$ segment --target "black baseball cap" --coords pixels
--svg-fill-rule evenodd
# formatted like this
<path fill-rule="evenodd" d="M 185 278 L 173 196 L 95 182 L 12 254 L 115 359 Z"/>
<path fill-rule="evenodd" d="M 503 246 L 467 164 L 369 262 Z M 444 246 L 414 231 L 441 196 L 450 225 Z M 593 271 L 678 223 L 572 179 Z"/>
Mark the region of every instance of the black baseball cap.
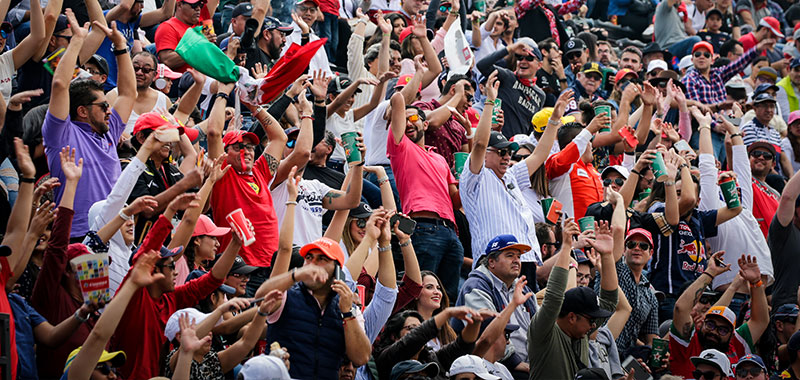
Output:
<path fill-rule="evenodd" d="M 232 13 L 232 17 L 234 18 L 240 16 L 252 17 L 253 6 L 249 3 L 240 3 L 233 9 Z"/>
<path fill-rule="evenodd" d="M 496 131 L 492 131 L 490 135 L 488 146 L 494 148 L 499 149 L 503 149 L 507 147 L 511 146 L 514 151 L 519 149 L 518 143 L 509 141 L 501 132 Z"/>
<path fill-rule="evenodd" d="M 240 256 L 236 256 L 229 272 L 231 274 L 235 274 L 248 275 L 258 269 L 257 267 L 248 265 L 245 262 Z"/>
<path fill-rule="evenodd" d="M 67 18 L 65 15 L 62 14 L 58 16 L 54 30 L 54 34 L 64 30 L 68 28 L 69 26 Z"/>
<path fill-rule="evenodd" d="M 372 214 L 372 210 L 368 204 L 361 202 L 357 207 L 350 210 L 349 216 L 355 218 L 369 218 Z"/>
<path fill-rule="evenodd" d="M 354 82 L 346 75 L 338 75 L 331 80 L 328 85 L 328 93 L 333 94 L 338 94 L 342 92 Z M 357 89 L 355 93 L 360 93 L 362 89 Z"/>
<path fill-rule="evenodd" d="M 563 49 L 565 57 L 571 53 L 576 52 L 580 52 L 582 53 L 585 48 L 585 44 L 583 40 L 579 38 L 572 38 L 564 45 Z"/>
<path fill-rule="evenodd" d="M 264 20 L 262 27 L 263 30 L 276 30 L 280 31 L 284 33 L 292 33 L 294 29 L 288 24 L 283 23 L 276 18 L 270 16 L 266 16 Z"/>
<path fill-rule="evenodd" d="M 600 368 L 583 368 L 577 372 L 575 376 L 575 380 L 608 380 L 608 377 L 604 369 Z"/>
<path fill-rule="evenodd" d="M 576 287 L 565 292 L 561 310 L 562 313 L 571 312 L 585 315 L 591 318 L 609 318 L 614 312 L 600 308 L 600 302 L 598 297 L 594 291 L 587 287 Z"/>
<path fill-rule="evenodd" d="M 109 73 L 109 66 L 105 58 L 101 56 L 98 54 L 93 54 L 88 60 L 87 62 L 90 62 L 96 65 L 102 72 L 102 74 L 108 75 Z"/>
<path fill-rule="evenodd" d="M 721 18 L 723 18 L 723 14 L 720 10 L 716 8 L 712 8 L 706 12 L 706 14 L 705 18 L 707 19 L 711 17 L 712 15 L 716 15 Z"/>

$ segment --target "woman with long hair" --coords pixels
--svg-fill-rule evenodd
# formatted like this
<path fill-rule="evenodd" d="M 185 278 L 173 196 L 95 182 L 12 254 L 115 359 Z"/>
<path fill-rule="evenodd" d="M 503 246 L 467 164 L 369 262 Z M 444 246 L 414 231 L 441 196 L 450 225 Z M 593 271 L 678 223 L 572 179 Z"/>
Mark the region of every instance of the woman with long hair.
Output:
<path fill-rule="evenodd" d="M 418 297 L 412 300 L 406 307 L 407 310 L 417 311 L 424 320 L 429 320 L 449 306 L 449 298 L 446 292 L 443 291 L 443 286 L 441 281 L 435 273 L 427 270 L 421 271 L 422 279 L 422 289 Z M 437 351 L 442 347 L 454 341 L 457 337 L 456 333 L 448 323 L 442 327 L 436 337 L 428 342 L 427 346 Z"/>
<path fill-rule="evenodd" d="M 184 251 L 186 262 L 190 270 L 198 269 L 209 270 L 208 264 L 215 259 L 218 250 L 220 246 L 218 238 L 227 234 L 230 232 L 230 228 L 222 227 L 218 227 L 207 215 L 200 215 L 191 238 Z"/>
<path fill-rule="evenodd" d="M 800 111 L 793 111 L 788 117 L 788 125 L 786 137 L 783 138 L 781 142 L 781 147 L 784 152 L 786 152 L 791 160 L 793 170 L 796 174 L 800 168 Z"/>

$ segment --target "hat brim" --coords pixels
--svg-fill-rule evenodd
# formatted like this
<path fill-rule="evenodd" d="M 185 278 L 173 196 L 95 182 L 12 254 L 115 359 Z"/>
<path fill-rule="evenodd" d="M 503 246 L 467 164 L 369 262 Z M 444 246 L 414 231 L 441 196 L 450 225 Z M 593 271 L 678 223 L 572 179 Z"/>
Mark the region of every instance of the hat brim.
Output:
<path fill-rule="evenodd" d="M 236 289 L 228 285 L 222 284 L 218 289 L 224 293 L 229 295 L 233 295 L 236 293 Z"/>
<path fill-rule="evenodd" d="M 277 30 L 281 32 L 289 34 L 293 33 L 294 29 L 293 27 L 289 26 L 280 26 L 273 29 L 271 30 Z"/>
<path fill-rule="evenodd" d="M 775 147 L 771 144 L 767 142 L 763 141 L 757 141 L 752 143 L 751 143 L 749 147 L 748 148 L 748 153 L 749 153 L 759 148 L 765 149 L 769 151 L 774 155 L 776 151 Z"/>
<path fill-rule="evenodd" d="M 602 77 L 603 75 L 603 73 L 597 69 L 593 69 L 595 68 L 587 70 L 581 72 L 585 74 L 592 73 L 596 73 Z"/>
<path fill-rule="evenodd" d="M 738 361 L 737 363 L 733 364 L 734 369 L 735 368 L 740 365 L 746 363 L 751 363 L 755 365 L 765 371 L 767 370 L 765 366 L 753 359 L 746 358 Z"/>
<path fill-rule="evenodd" d="M 180 254 L 183 250 L 183 246 L 179 246 L 179 247 L 169 250 L 168 249 L 162 250 L 162 252 L 159 256 L 163 259 L 166 258 L 173 257 Z M 165 251 L 167 251 L 168 252 L 163 252 Z"/>
<path fill-rule="evenodd" d="M 530 245 L 520 243 L 516 243 L 516 244 L 509 245 L 496 250 L 491 251 L 487 254 L 490 254 L 496 252 L 501 252 L 506 250 L 515 249 L 520 251 L 524 253 L 524 252 L 528 252 L 532 249 Z"/>
<path fill-rule="evenodd" d="M 202 234 L 206 236 L 219 237 L 226 235 L 230 232 L 231 228 L 225 227 L 216 227 L 215 229 L 211 231 L 204 234 Z"/>
<path fill-rule="evenodd" d="M 123 351 L 109 352 L 104 351 L 98 360 L 98 363 L 111 362 L 112 366 L 118 368 L 124 365 L 126 359 L 126 355 Z"/>
<path fill-rule="evenodd" d="M 695 367 L 700 364 L 705 364 L 710 365 L 721 370 L 723 374 L 728 375 L 729 375 L 730 370 L 729 369 L 727 370 L 721 367 L 720 364 L 711 360 L 706 359 L 699 357 L 691 357 L 690 360 Z"/>
<path fill-rule="evenodd" d="M 519 144 L 515 142 L 512 142 L 507 140 L 500 143 L 493 145 L 491 145 L 492 148 L 503 149 L 507 148 L 507 147 L 511 146 L 513 150 L 518 150 L 519 148 Z"/>
<path fill-rule="evenodd" d="M 303 258 L 312 250 L 318 250 L 324 254 L 327 257 L 339 263 L 340 266 L 344 266 L 344 257 L 337 257 L 329 252 L 327 248 L 321 246 L 315 242 L 307 244 L 300 249 L 300 254 Z"/>
<path fill-rule="evenodd" d="M 411 374 L 423 372 L 432 378 L 438 376 L 439 370 L 438 364 L 434 362 L 430 362 L 420 366 L 407 370 L 405 373 L 413 373 Z"/>
<path fill-rule="evenodd" d="M 368 218 L 373 214 L 371 213 L 354 213 L 349 215 L 351 217 L 359 219 L 364 219 Z"/>
<path fill-rule="evenodd" d="M 585 314 L 590 317 L 593 318 L 606 318 L 610 317 L 613 313 L 612 311 L 604 310 L 606 309 L 599 308 L 599 309 L 592 312 L 586 313 Z"/>
<path fill-rule="evenodd" d="M 257 267 L 248 265 L 244 265 L 236 269 L 231 269 L 230 272 L 231 274 L 235 274 L 248 275 L 257 270 L 259 268 Z"/>

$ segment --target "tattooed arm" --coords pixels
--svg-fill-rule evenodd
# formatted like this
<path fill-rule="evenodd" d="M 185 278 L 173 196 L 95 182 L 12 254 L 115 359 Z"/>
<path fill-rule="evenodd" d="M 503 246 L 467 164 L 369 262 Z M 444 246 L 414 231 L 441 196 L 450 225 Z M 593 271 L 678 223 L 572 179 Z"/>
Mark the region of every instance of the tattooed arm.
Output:
<path fill-rule="evenodd" d="M 673 316 L 673 323 L 677 332 L 679 332 L 681 339 L 688 339 L 690 335 L 693 325 L 692 317 L 690 313 L 693 307 L 699 299 L 706 287 L 710 285 L 715 277 L 720 274 L 730 270 L 731 264 L 718 265 L 716 260 L 720 260 L 724 254 L 724 250 L 714 254 L 708 261 L 708 267 L 681 295 L 678 299 L 675 304 Z"/>
<path fill-rule="evenodd" d="M 363 181 L 363 165 L 358 165 L 351 167 L 346 176 L 350 177 L 350 181 L 344 181 L 348 183 L 346 192 L 339 190 L 330 190 L 323 198 L 323 208 L 330 210 L 338 210 L 351 209 L 356 207 L 360 204 Z"/>
<path fill-rule="evenodd" d="M 271 175 L 275 175 L 280 160 L 276 157 L 282 157 L 285 145 L 288 139 L 280 125 L 266 110 L 259 106 L 252 108 L 253 114 L 258 120 L 262 127 L 265 131 L 269 142 L 267 145 L 263 155 L 267 163 Z"/>

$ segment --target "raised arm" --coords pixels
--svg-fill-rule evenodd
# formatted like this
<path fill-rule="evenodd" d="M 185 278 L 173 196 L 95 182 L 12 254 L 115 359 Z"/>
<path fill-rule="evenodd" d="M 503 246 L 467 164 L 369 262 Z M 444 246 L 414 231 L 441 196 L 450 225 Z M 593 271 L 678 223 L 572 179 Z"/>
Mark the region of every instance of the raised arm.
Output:
<path fill-rule="evenodd" d="M 79 26 L 71 10 L 66 11 L 72 33 L 73 34 L 68 47 L 61 58 L 60 62 L 53 75 L 52 86 L 48 112 L 59 119 L 65 120 L 69 115 L 70 106 L 69 95 L 69 89 L 78 55 L 81 48 L 88 33 L 88 22 L 83 28 Z"/>
<path fill-rule="evenodd" d="M 117 83 L 118 97 L 112 106 L 118 113 L 123 123 L 127 123 L 134 106 L 137 96 L 136 79 L 130 54 L 125 53 L 123 54 L 116 54 L 116 59 L 118 70 Z M 111 28 L 107 27 L 104 22 L 95 21 L 93 24 L 95 28 L 100 28 L 111 41 L 115 50 L 127 50 L 127 42 L 125 38 L 117 28 L 116 21 L 111 23 Z"/>
<path fill-rule="evenodd" d="M 6 292 L 10 293 L 13 289 L 16 282 L 23 273 L 29 261 L 30 257 L 40 238 L 44 233 L 46 229 L 55 219 L 57 212 L 54 208 L 55 204 L 49 201 L 46 201 L 38 207 L 30 223 L 30 226 L 25 236 L 25 240 L 21 246 L 21 255 L 12 269 L 12 276 L 6 281 L 5 288 Z"/>
<path fill-rule="evenodd" d="M 427 37 L 427 30 L 425 26 L 424 20 L 420 20 L 419 16 L 417 22 L 412 27 L 412 34 L 417 37 L 421 44 L 425 61 L 428 66 L 428 70 L 422 80 L 422 88 L 425 88 L 435 80 L 443 70 L 441 63 L 436 52 Z"/>
<path fill-rule="evenodd" d="M 8 257 L 8 263 L 11 268 L 16 268 L 23 255 L 22 251 L 22 247 L 30 219 L 32 199 L 33 199 L 35 168 L 28 152 L 28 147 L 18 138 L 14 138 L 14 144 L 17 156 L 17 160 L 20 171 L 20 179 L 18 195 L 17 199 L 9 217 L 5 234 L 2 241 L 2 245 L 8 245 L 11 249 L 12 255 Z"/>
<path fill-rule="evenodd" d="M 730 270 L 731 264 L 727 264 L 724 266 L 717 265 L 717 260 L 720 260 L 724 254 L 724 250 L 714 253 L 708 261 L 708 265 L 705 271 L 685 290 L 677 300 L 674 307 L 673 318 L 673 324 L 677 333 L 681 339 L 688 339 L 693 327 L 693 321 L 690 312 L 702 294 L 705 288 L 710 285 L 715 277 L 720 274 Z"/>
<path fill-rule="evenodd" d="M 621 194 L 608 187 L 607 190 L 609 200 L 614 207 L 611 221 L 611 225 L 613 237 L 613 246 L 612 250 L 614 263 L 618 262 L 622 257 L 624 250 L 625 233 L 627 224 L 627 222 L 624 199 Z M 601 261 L 602 265 L 606 264 Z"/>
<path fill-rule="evenodd" d="M 79 63 L 82 65 L 87 62 L 90 57 L 98 50 L 106 36 L 102 29 L 95 27 L 91 29 L 79 54 Z M 97 0 L 87 0 L 85 3 L 89 16 L 90 22 L 98 22 L 105 25 L 109 22 L 104 15 L 102 8 Z"/>
<path fill-rule="evenodd" d="M 164 275 L 160 273 L 154 273 L 154 266 L 160 257 L 158 252 L 151 251 L 144 254 L 136 261 L 128 279 L 116 294 L 110 303 L 106 307 L 89 336 L 83 344 L 81 349 L 71 363 L 68 380 L 84 380 L 90 378 L 106 345 L 114 332 L 132 297 L 139 289 L 162 279 Z"/>
<path fill-rule="evenodd" d="M 273 277 L 287 272 L 289 268 L 292 254 L 295 220 L 295 216 L 298 192 L 297 187 L 302 178 L 296 175 L 297 167 L 293 167 L 287 179 L 287 191 L 288 195 L 285 206 L 286 206 L 284 217 L 279 230 L 279 243 L 277 255 L 274 262 L 270 276 Z"/>
<path fill-rule="evenodd" d="M 287 178 L 291 178 L 290 171 L 294 168 L 303 168 L 308 163 L 313 147 L 313 119 L 307 116 L 312 115 L 312 106 L 305 96 L 306 89 L 309 85 L 306 80 L 307 76 L 303 75 L 294 82 L 290 91 L 300 89 L 298 97 L 297 107 L 301 117 L 300 125 L 299 126 L 300 130 L 297 137 L 294 148 L 290 154 L 280 161 L 271 185 L 271 190 L 284 182 Z"/>
<path fill-rule="evenodd" d="M 261 303 L 257 313 L 253 316 L 252 321 L 246 331 L 237 342 L 218 354 L 219 361 L 223 372 L 227 372 L 232 370 L 236 366 L 246 359 L 253 349 L 267 326 L 266 321 L 269 315 L 269 311 L 282 302 L 284 294 L 278 291 L 271 291 Z"/>
<path fill-rule="evenodd" d="M 491 133 L 491 120 L 496 98 L 498 94 L 498 89 L 500 84 L 497 78 L 497 70 L 490 74 L 485 88 L 487 97 L 484 106 L 475 135 L 472 151 L 469 157 L 469 170 L 474 174 L 479 174 L 485 163 L 485 157 Z"/>
<path fill-rule="evenodd" d="M 353 110 L 354 120 L 357 121 L 361 119 L 374 110 L 381 102 L 384 98 L 387 84 L 389 80 L 396 77 L 395 72 L 387 71 L 381 74 L 378 79 L 378 82 L 368 103 L 360 107 Z"/>
<path fill-rule="evenodd" d="M 283 156 L 283 151 L 288 139 L 279 122 L 260 106 L 255 109 L 254 116 L 265 131 L 268 141 L 269 141 L 264 151 L 263 158 L 267 160 L 269 164 L 270 175 L 274 177 L 280 160 Z"/>
<path fill-rule="evenodd" d="M 381 236 L 382 228 L 388 221 L 385 217 L 386 211 L 379 209 L 374 211 L 367 221 L 365 229 L 365 235 L 362 240 L 352 253 L 344 265 L 354 278 L 358 277 L 370 252 L 371 249 Z"/>
<path fill-rule="evenodd" d="M 738 260 L 739 273 L 749 284 L 751 296 L 751 319 L 747 322 L 751 335 L 752 341 L 757 342 L 767 328 L 770 322 L 769 308 L 765 291 L 766 286 L 762 281 L 762 276 L 755 256 L 742 255 Z"/>
<path fill-rule="evenodd" d="M 18 69 L 36 53 L 40 43 L 45 39 L 45 28 L 44 17 L 39 0 L 30 0 L 30 34 L 20 42 L 12 51 L 12 55 L 15 69 Z"/>
<path fill-rule="evenodd" d="M 525 276 L 521 276 L 516 283 L 512 299 L 510 303 L 490 322 L 477 341 L 472 354 L 483 357 L 497 340 L 503 338 L 503 334 L 515 310 L 520 306 L 525 304 L 529 298 L 536 294 L 532 292 L 524 293 L 524 290 L 527 283 Z"/>
<path fill-rule="evenodd" d="M 40 61 L 45 56 L 50 40 L 53 35 L 58 18 L 61 12 L 62 12 L 63 0 L 53 0 L 48 2 L 44 10 L 45 34 L 42 40 L 38 41 L 38 45 L 34 54 L 31 60 Z"/>
<path fill-rule="evenodd" d="M 371 345 L 369 339 L 360 324 L 355 322 L 355 316 L 345 317 L 343 325 L 344 329 L 345 347 L 345 353 L 354 366 L 360 366 L 366 364 L 370 357 L 371 351 Z M 339 295 L 339 308 L 342 313 L 350 311 L 353 306 L 354 293 L 345 282 L 338 280 L 334 280 L 332 286 L 333 291 Z"/>
<path fill-rule="evenodd" d="M 171 240 L 168 248 L 172 249 L 181 246 L 186 246 L 189 242 L 196 226 L 197 222 L 212 191 L 215 183 L 227 173 L 231 166 L 222 167 L 225 161 L 225 157 L 219 157 L 214 163 L 211 173 L 203 185 L 198 193 L 198 198 L 197 207 L 191 207 L 187 208 L 180 223 L 177 228 Z"/>
<path fill-rule="evenodd" d="M 378 245 L 379 264 L 378 269 L 378 280 L 383 286 L 394 289 L 397 289 L 397 276 L 391 249 L 385 249 L 391 247 L 392 230 L 398 238 L 398 242 L 402 249 L 404 244 L 410 246 L 410 237 L 399 230 L 399 220 L 392 227 L 390 224 L 391 217 L 397 212 L 393 211 L 386 214 Z M 382 248 L 386 250 L 381 251 Z"/>
<path fill-rule="evenodd" d="M 236 84 L 232 83 L 219 83 L 217 93 L 226 95 L 223 97 L 215 97 L 211 105 L 211 110 L 208 117 L 207 141 L 209 158 L 215 159 L 224 153 L 224 147 L 222 141 L 222 135 L 224 127 L 225 117 L 225 110 L 227 103 L 227 97 L 233 90 Z"/>
<path fill-rule="evenodd" d="M 800 173 L 795 173 L 787 183 L 781 195 L 776 214 L 777 220 L 780 224 L 782 226 L 786 227 L 791 223 L 795 214 L 795 203 L 800 193 Z"/>
<path fill-rule="evenodd" d="M 399 144 L 404 136 L 406 127 L 406 121 L 405 100 L 401 93 L 394 93 L 390 99 L 391 111 L 391 132 L 395 144 Z M 800 189 L 798 189 L 798 193 L 800 194 Z"/>
<path fill-rule="evenodd" d="M 525 161 L 529 175 L 533 175 L 546 160 L 549 156 L 557 135 L 558 130 L 561 125 L 561 119 L 568 103 L 574 94 L 572 90 L 565 90 L 558 98 L 554 107 L 553 112 L 548 122 L 545 130 L 534 151 Z"/>
<path fill-rule="evenodd" d="M 176 2 L 175 0 L 165 0 L 160 8 L 154 10 L 146 13 L 141 14 L 140 27 L 144 28 L 158 24 L 170 18 L 174 14 Z M 214 10 L 210 13 L 213 14 Z"/>

